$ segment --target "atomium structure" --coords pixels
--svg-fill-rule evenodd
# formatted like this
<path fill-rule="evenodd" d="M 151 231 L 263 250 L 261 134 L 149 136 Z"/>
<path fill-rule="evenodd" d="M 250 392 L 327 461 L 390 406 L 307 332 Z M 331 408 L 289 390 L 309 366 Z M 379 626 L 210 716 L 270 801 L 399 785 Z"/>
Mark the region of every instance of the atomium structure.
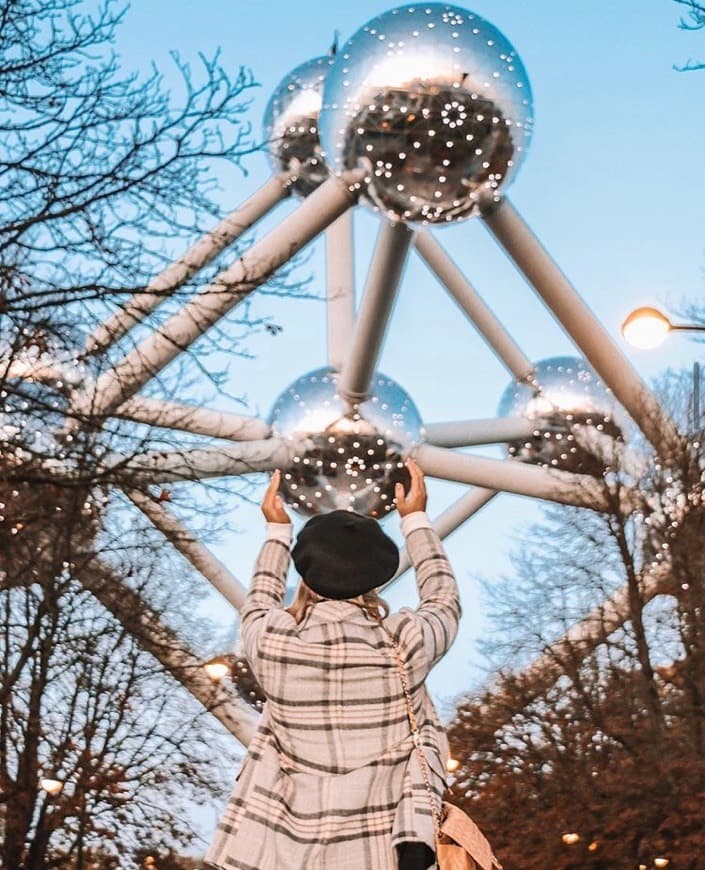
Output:
<path fill-rule="evenodd" d="M 127 494 L 174 546 L 238 609 L 247 590 L 149 490 L 148 486 L 284 469 L 283 493 L 289 505 L 306 515 L 342 507 L 381 517 L 393 510 L 394 482 L 404 478 L 403 459 L 412 454 L 427 475 L 466 484 L 467 492 L 434 520 L 440 536 L 448 536 L 502 491 L 600 511 L 608 508 L 601 474 L 615 462 L 615 452 L 626 453 L 625 427 L 637 428 L 660 456 L 667 457 L 682 438 L 672 421 L 509 200 L 506 191 L 526 156 L 532 129 L 532 96 L 527 75 L 515 48 L 493 25 L 464 8 L 438 3 L 397 7 L 365 24 L 332 56 L 314 58 L 285 76 L 267 106 L 264 125 L 274 174 L 257 192 L 91 334 L 85 350 L 88 355 L 101 355 L 288 196 L 300 199 L 297 207 L 95 381 L 74 386 L 71 398 L 74 415 L 98 421 L 114 416 L 213 439 L 212 447 L 168 452 L 156 451 L 126 458 L 123 466 L 141 485 Z M 184 350 L 271 277 L 281 265 L 322 234 L 327 244 L 327 361 L 285 384 L 267 420 L 147 398 L 139 392 Z M 418 255 L 507 370 L 508 385 L 496 418 L 422 422 L 410 394 L 376 368 L 406 261 Z M 577 356 L 530 361 L 443 247 L 435 228 L 471 218 L 486 228 L 573 341 Z M 221 696 L 215 708 L 194 673 L 188 651 L 172 636 L 169 645 L 153 643 L 153 653 L 246 744 L 254 730 L 254 713 L 234 697 Z M 352 215 L 359 205 L 379 216 L 379 234 L 358 304 L 353 283 Z M 485 458 L 457 448 L 488 444 L 506 444 L 506 459 Z M 620 592 L 602 608 L 601 621 L 626 619 Z M 108 607 L 127 620 L 135 602 L 102 596 Z M 35 364 L 14 376 L 51 380 L 51 366 Z M 145 605 L 145 626 L 157 636 L 164 629 Z M 589 646 L 592 628 L 585 622 L 571 630 Z M 410 567 L 403 553 L 400 574 Z"/>

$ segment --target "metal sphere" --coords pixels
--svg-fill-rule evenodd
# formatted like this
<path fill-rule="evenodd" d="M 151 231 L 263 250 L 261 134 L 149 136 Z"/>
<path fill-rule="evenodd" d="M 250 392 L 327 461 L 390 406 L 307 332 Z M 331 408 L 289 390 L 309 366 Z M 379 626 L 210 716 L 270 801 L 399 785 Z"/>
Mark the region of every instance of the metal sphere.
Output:
<path fill-rule="evenodd" d="M 532 128 L 532 95 L 525 69 L 513 46 L 492 24 L 466 9 L 446 4 L 428 3 L 398 7 L 375 18 L 355 33 L 338 54 L 326 80 L 320 122 L 321 138 L 328 163 L 336 172 L 365 165 L 369 171 L 367 202 L 390 218 L 408 222 L 441 223 L 468 218 L 478 212 L 480 202 L 498 196 L 524 159 Z"/>
<path fill-rule="evenodd" d="M 5 344 L 0 344 L 0 370 L 4 384 L 0 414 L 0 443 L 6 451 L 13 449 L 26 459 L 35 456 L 66 456 L 70 450 L 57 437 L 63 430 L 69 408 L 69 393 L 88 379 L 89 374 L 84 364 L 79 362 L 68 352 L 50 346 L 42 339 L 36 344 L 28 344 L 18 351 Z"/>
<path fill-rule="evenodd" d="M 373 517 L 381 517 L 394 509 L 394 483 L 409 480 L 403 461 L 404 454 L 422 439 L 422 421 L 412 399 L 397 383 L 381 374 L 374 376 L 370 398 L 358 405 L 351 405 L 337 393 L 338 373 L 331 368 L 322 368 L 302 376 L 283 392 L 277 400 L 270 415 L 270 423 L 275 435 L 305 441 L 306 447 L 283 473 L 282 492 L 289 505 L 307 515 L 315 515 L 337 509 L 348 509 Z"/>
<path fill-rule="evenodd" d="M 333 61 L 333 56 L 322 56 L 299 65 L 280 82 L 268 102 L 263 119 L 264 134 L 271 163 L 276 171 L 294 171 L 298 174 L 292 189 L 301 196 L 306 196 L 327 179 L 328 170 L 323 157 L 319 141 L 318 124 L 322 101 L 323 86 Z"/>
<path fill-rule="evenodd" d="M 524 383 L 512 382 L 502 395 L 498 409 L 499 417 L 525 417 L 538 423 L 532 439 L 508 445 L 509 454 L 528 462 L 582 473 L 599 474 L 604 471 L 604 458 L 591 450 L 589 433 L 601 433 L 614 439 L 622 439 L 625 423 L 622 412 L 613 396 L 589 365 L 581 359 L 572 357 L 554 357 L 536 363 L 534 371 L 538 389 Z"/>

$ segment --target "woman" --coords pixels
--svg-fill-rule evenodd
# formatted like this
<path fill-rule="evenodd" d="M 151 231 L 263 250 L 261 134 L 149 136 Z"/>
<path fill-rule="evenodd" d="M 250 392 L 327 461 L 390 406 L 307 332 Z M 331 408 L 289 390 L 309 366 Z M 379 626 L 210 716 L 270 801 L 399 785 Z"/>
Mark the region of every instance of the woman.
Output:
<path fill-rule="evenodd" d="M 291 524 L 279 494 L 280 472 L 274 474 L 261 506 L 267 522 L 267 539 L 260 554 L 242 616 L 241 632 L 245 652 L 267 698 L 261 723 L 240 770 L 233 793 L 205 860 L 208 867 L 247 870 L 422 870 L 434 864 L 435 833 L 430 798 L 439 808 L 444 785 L 448 742 L 424 685 L 425 677 L 454 641 L 460 613 L 457 585 L 440 542 L 425 514 L 427 499 L 422 470 L 409 459 L 410 492 L 397 483 L 395 495 L 411 561 L 416 571 L 420 605 L 391 615 L 375 590 L 395 575 L 399 552 L 375 520 L 340 510 L 312 518 L 301 531 L 292 555 L 302 579 L 294 604 L 288 610 L 281 608 L 290 558 Z M 405 698 L 394 648 L 401 652 L 428 770 L 426 777 L 412 740 Z"/>

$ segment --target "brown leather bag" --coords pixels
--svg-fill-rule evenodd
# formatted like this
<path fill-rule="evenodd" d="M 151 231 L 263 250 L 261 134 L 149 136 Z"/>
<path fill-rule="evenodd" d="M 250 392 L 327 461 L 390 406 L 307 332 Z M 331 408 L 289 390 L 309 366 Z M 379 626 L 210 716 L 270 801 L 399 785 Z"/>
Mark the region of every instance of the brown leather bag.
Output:
<path fill-rule="evenodd" d="M 422 747 L 420 733 L 413 709 L 404 665 L 399 648 L 392 634 L 382 625 L 383 629 L 389 638 L 395 652 L 396 663 L 405 698 L 406 708 L 413 740 L 423 773 L 428 798 L 436 832 L 436 859 L 439 870 L 502 870 L 502 867 L 494 855 L 488 840 L 469 816 L 458 807 L 444 801 L 440 810 L 436 804 L 431 786 L 428 762 Z"/>
<path fill-rule="evenodd" d="M 490 844 L 479 828 L 468 815 L 459 808 L 447 802 L 443 802 L 443 807 L 440 830 L 437 834 L 436 853 L 438 867 L 442 870 L 502 870 L 501 866 L 492 852 Z"/>

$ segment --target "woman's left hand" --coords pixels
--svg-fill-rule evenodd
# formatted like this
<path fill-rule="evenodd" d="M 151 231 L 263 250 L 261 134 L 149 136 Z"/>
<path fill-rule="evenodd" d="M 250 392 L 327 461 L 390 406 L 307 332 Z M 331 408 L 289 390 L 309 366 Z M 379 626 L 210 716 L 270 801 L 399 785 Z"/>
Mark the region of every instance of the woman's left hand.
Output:
<path fill-rule="evenodd" d="M 272 475 L 269 485 L 265 493 L 261 506 L 261 508 L 267 522 L 282 524 L 289 524 L 291 521 L 284 507 L 283 501 L 278 491 L 281 483 L 281 470 L 276 470 Z"/>

